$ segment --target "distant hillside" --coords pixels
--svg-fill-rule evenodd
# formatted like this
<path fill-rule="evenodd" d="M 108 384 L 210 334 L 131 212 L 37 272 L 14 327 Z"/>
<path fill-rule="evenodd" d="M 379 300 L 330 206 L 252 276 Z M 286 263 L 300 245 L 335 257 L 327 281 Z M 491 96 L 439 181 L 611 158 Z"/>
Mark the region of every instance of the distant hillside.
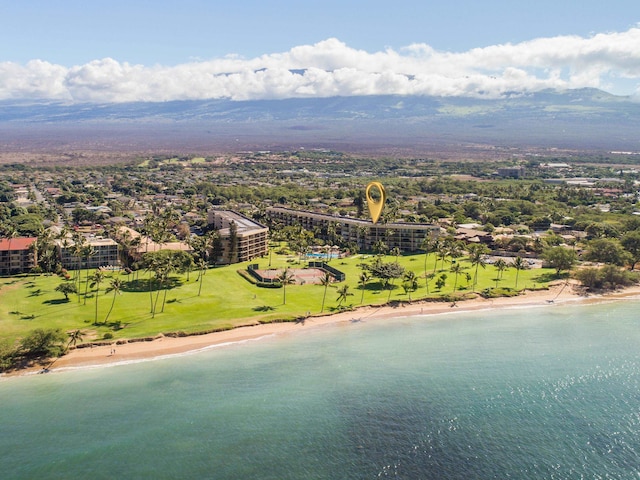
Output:
<path fill-rule="evenodd" d="M 25 142 L 35 141 L 71 144 L 81 143 L 93 138 L 108 148 L 173 148 L 215 149 L 216 145 L 226 149 L 245 148 L 279 148 L 297 144 L 342 149 L 388 145 L 396 148 L 473 143 L 510 146 L 542 146 L 564 148 L 640 151 L 640 104 L 627 97 L 614 96 L 595 89 L 560 91 L 549 90 L 527 95 L 514 94 L 508 98 L 489 100 L 471 98 L 380 96 L 244 101 L 218 100 L 151 103 L 97 104 L 66 105 L 59 103 L 0 102 L 0 133 L 6 148 L 26 148 Z"/>

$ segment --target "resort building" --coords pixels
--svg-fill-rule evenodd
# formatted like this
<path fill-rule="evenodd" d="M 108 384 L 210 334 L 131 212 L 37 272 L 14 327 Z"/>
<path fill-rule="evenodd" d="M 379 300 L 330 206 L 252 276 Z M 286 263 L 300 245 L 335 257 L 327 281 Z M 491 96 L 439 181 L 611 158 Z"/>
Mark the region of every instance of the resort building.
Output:
<path fill-rule="evenodd" d="M 34 237 L 18 237 L 16 238 L 4 238 L 0 239 L 0 275 L 11 275 L 30 272 L 29 271 L 37 265 L 37 258 L 35 253 L 31 247 L 38 240 Z"/>
<path fill-rule="evenodd" d="M 507 167 L 503 168 L 497 168 L 497 175 L 501 177 L 508 178 L 514 178 L 518 179 L 526 177 L 526 171 L 525 167 Z"/>
<path fill-rule="evenodd" d="M 268 252 L 268 227 L 261 224 L 235 211 L 211 209 L 208 213 L 208 223 L 216 229 L 220 237 L 221 246 L 219 254 L 216 263 L 236 263 L 251 260 L 258 257 L 265 256 Z"/>
<path fill-rule="evenodd" d="M 355 243 L 361 251 L 373 251 L 374 244 L 379 241 L 383 241 L 389 249 L 398 248 L 403 252 L 410 252 L 419 250 L 425 238 L 440 236 L 440 227 L 432 224 L 412 223 L 399 223 L 374 224 L 370 221 L 360 219 L 323 214 L 278 207 L 271 207 L 266 210 L 267 215 L 272 219 L 280 222 L 285 225 L 299 225 L 308 230 L 316 232 L 317 237 L 329 241 L 333 238 L 340 238 L 344 244 Z"/>
<path fill-rule="evenodd" d="M 71 238 L 58 240 L 56 242 L 62 267 L 66 269 L 85 268 L 93 269 L 103 267 L 117 267 L 120 263 L 118 253 L 118 243 L 109 238 L 95 237 L 90 237 L 85 239 L 84 245 L 88 248 L 79 256 L 75 248 L 75 243 Z"/>

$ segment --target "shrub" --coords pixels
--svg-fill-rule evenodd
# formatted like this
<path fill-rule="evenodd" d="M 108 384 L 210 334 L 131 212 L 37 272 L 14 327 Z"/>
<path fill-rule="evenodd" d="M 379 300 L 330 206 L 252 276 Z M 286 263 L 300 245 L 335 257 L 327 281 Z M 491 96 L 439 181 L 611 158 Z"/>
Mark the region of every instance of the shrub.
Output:
<path fill-rule="evenodd" d="M 236 272 L 246 280 L 253 284 L 255 284 L 258 282 L 256 278 L 247 271 L 243 269 L 238 269 Z"/>
<path fill-rule="evenodd" d="M 489 298 L 508 297 L 517 296 L 521 293 L 516 290 L 509 288 L 486 288 L 479 294 L 484 298 Z"/>
<path fill-rule="evenodd" d="M 606 265 L 601 268 L 594 267 L 581 269 L 576 272 L 574 276 L 587 288 L 596 290 L 601 289 L 615 289 L 620 287 L 624 287 L 632 285 L 638 282 L 640 278 L 638 273 L 627 271 L 613 265 Z"/>
<path fill-rule="evenodd" d="M 64 354 L 64 345 L 67 339 L 66 334 L 59 329 L 43 329 L 39 328 L 34 330 L 21 340 L 19 348 L 19 352 L 26 357 L 56 357 Z"/>
<path fill-rule="evenodd" d="M 9 342 L 5 340 L 5 341 L 0 342 L 0 372 L 10 368 L 13 364 L 16 352 Z"/>

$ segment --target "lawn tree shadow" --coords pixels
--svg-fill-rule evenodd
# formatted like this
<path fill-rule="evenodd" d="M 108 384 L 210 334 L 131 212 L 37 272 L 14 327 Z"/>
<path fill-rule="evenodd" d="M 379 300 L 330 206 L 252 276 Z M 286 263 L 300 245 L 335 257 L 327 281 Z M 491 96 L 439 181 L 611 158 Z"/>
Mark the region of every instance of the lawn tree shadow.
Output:
<path fill-rule="evenodd" d="M 253 308 L 254 311 L 261 312 L 266 312 L 275 310 L 275 307 L 270 306 L 266 305 L 261 305 L 263 306 L 257 306 Z"/>
<path fill-rule="evenodd" d="M 136 280 L 124 281 L 120 289 L 123 292 L 149 292 L 149 281 L 145 279 L 142 280 L 138 279 L 134 279 Z M 152 285 L 155 285 L 156 282 L 152 282 Z"/>
<path fill-rule="evenodd" d="M 54 305 L 58 305 L 67 303 L 71 302 L 69 298 L 64 298 L 62 299 L 54 299 L 46 300 L 42 302 L 43 304 Z"/>
<path fill-rule="evenodd" d="M 150 291 L 148 279 L 137 279 L 124 282 L 120 290 L 123 292 L 136 292 L 134 293 L 146 292 Z M 165 289 L 169 290 L 183 286 L 183 281 L 177 277 L 170 277 L 162 284 L 156 281 L 151 281 L 151 291 L 165 290 Z"/>
<path fill-rule="evenodd" d="M 532 278 L 533 281 L 537 283 L 547 283 L 556 280 L 562 279 L 568 277 L 568 273 L 561 272 L 558 276 L 555 272 L 547 272 Z"/>
<path fill-rule="evenodd" d="M 375 281 L 371 282 L 368 282 L 366 286 L 367 291 L 368 290 L 379 291 L 386 290 L 385 285 L 383 281 Z"/>
<path fill-rule="evenodd" d="M 119 321 L 112 321 L 105 324 L 101 324 L 115 331 L 121 330 L 121 329 L 125 328 L 126 324 L 124 326 L 122 322 L 123 321 L 117 320 Z"/>

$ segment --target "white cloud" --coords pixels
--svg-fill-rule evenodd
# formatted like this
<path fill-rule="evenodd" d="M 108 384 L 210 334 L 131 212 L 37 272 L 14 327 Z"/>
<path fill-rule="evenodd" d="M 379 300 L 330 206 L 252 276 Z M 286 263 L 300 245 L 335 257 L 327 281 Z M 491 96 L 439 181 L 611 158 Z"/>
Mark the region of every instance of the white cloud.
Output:
<path fill-rule="evenodd" d="M 626 84 L 635 83 L 635 92 L 640 91 L 640 28 L 636 27 L 624 32 L 600 33 L 587 38 L 572 36 L 541 38 L 517 44 L 496 45 L 458 53 L 437 51 L 425 44 L 414 44 L 397 51 L 390 49 L 372 53 L 352 48 L 333 38 L 311 45 L 296 46 L 287 52 L 271 54 L 249 59 L 233 56 L 172 66 L 147 66 L 124 63 L 108 58 L 69 68 L 36 59 L 24 65 L 8 62 L 0 63 L 0 99 L 46 99 L 79 102 L 113 102 L 229 98 L 237 100 L 387 94 L 497 97 L 514 92 L 529 92 L 547 88 L 613 87 L 618 79 L 625 79 Z"/>

